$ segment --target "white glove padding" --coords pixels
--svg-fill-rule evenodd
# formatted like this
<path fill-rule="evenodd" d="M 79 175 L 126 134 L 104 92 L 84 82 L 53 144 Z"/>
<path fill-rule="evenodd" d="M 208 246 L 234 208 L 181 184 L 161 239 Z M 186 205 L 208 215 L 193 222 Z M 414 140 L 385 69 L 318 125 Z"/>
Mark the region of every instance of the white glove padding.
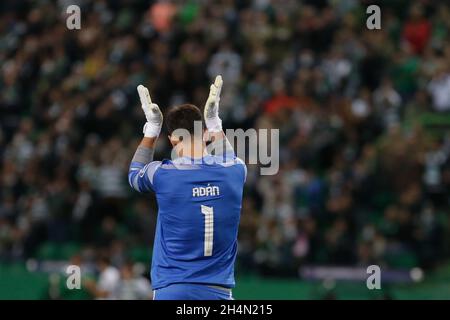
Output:
<path fill-rule="evenodd" d="M 209 132 L 222 132 L 222 122 L 219 116 L 219 107 L 220 95 L 223 83 L 221 75 L 217 75 L 215 79 L 215 83 L 210 86 L 210 91 L 209 96 L 205 105 L 204 112 L 204 117 L 206 126 Z"/>
<path fill-rule="evenodd" d="M 138 85 L 137 89 L 141 102 L 141 106 L 144 112 L 147 121 L 143 128 L 143 132 L 145 137 L 158 137 L 160 133 L 163 121 L 163 116 L 157 104 L 152 103 L 149 93 L 148 89 L 142 85 Z"/>

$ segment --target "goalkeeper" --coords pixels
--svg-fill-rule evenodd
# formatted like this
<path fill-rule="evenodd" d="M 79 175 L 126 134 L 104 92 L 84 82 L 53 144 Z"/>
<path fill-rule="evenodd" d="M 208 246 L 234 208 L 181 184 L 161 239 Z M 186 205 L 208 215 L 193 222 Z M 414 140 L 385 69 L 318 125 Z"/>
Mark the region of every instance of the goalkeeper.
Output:
<path fill-rule="evenodd" d="M 173 107 L 164 116 L 170 140 L 177 158 L 173 160 L 153 161 L 154 150 L 163 122 L 163 116 L 158 106 L 152 102 L 147 88 L 141 85 L 137 87 L 142 107 L 147 121 L 143 130 L 144 136 L 131 162 L 128 176 L 130 187 L 141 193 L 154 192 L 158 203 L 158 214 L 151 269 L 151 277 L 155 300 L 225 300 L 232 299 L 232 289 L 235 285 L 234 274 L 234 267 L 237 250 L 237 239 L 244 183 L 246 178 L 246 167 L 243 161 L 237 158 L 222 129 L 222 122 L 218 115 L 222 80 L 221 76 L 217 76 L 210 88 L 209 96 L 204 109 L 204 122 L 207 130 L 194 130 L 196 124 L 202 126 L 202 114 L 198 107 L 190 104 L 185 104 Z M 216 151 L 214 155 L 208 153 L 205 142 L 208 138 L 212 141 L 208 148 Z M 189 137 L 178 134 L 181 130 L 189 132 Z"/>

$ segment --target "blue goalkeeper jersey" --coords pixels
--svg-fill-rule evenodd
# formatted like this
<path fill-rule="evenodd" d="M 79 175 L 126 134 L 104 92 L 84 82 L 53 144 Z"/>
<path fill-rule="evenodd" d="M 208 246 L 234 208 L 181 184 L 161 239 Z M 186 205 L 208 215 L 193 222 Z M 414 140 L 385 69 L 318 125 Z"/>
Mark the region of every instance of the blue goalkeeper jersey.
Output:
<path fill-rule="evenodd" d="M 158 214 L 151 269 L 152 287 L 158 289 L 176 283 L 201 283 L 231 288 L 235 286 L 234 273 L 234 265 L 237 252 L 237 239 L 244 184 L 246 177 L 246 167 L 243 161 L 233 155 L 227 157 L 207 155 L 201 159 L 193 159 L 184 157 L 173 160 L 154 161 L 148 164 L 131 162 L 128 180 L 132 188 L 140 192 L 154 192 L 158 203 Z"/>

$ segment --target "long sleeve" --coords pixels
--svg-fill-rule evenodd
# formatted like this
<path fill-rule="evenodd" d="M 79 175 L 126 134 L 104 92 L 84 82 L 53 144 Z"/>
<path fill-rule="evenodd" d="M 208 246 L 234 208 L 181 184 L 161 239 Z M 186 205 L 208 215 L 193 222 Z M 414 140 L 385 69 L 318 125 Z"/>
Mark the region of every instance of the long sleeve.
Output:
<path fill-rule="evenodd" d="M 211 143 L 207 147 L 207 153 L 216 156 L 221 157 L 225 162 L 230 161 L 234 161 L 242 165 L 244 170 L 244 181 L 247 177 L 247 167 L 244 161 L 237 156 L 234 151 L 233 147 L 226 136 L 224 134 L 222 139 L 217 139 Z"/>
<path fill-rule="evenodd" d="M 231 158 L 236 156 L 235 155 L 234 150 L 232 146 L 225 135 L 221 139 L 217 139 L 211 143 L 207 146 L 207 150 L 208 154 L 211 154 L 217 156 L 225 156 L 226 158 L 231 157 Z"/>
<path fill-rule="evenodd" d="M 130 186 L 134 189 L 139 192 L 146 192 L 155 191 L 155 187 L 153 182 L 153 178 L 157 170 L 161 164 L 161 161 L 153 161 L 154 149 L 152 148 L 147 148 L 139 146 L 136 151 L 130 165 L 128 175 L 128 179 Z"/>

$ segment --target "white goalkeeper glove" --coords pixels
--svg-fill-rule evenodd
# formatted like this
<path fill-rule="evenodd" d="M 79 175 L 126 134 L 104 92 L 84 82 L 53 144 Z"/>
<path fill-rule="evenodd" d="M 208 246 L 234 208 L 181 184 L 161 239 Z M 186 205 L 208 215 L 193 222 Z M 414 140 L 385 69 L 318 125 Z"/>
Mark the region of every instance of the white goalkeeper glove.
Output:
<path fill-rule="evenodd" d="M 220 94 L 222 89 L 223 81 L 221 75 L 217 75 L 215 79 L 215 83 L 210 86 L 210 91 L 209 96 L 205 105 L 204 112 L 204 117 L 206 126 L 209 132 L 213 133 L 222 131 L 222 122 L 218 115 L 219 109 Z"/>
<path fill-rule="evenodd" d="M 163 120 L 163 116 L 157 104 L 152 103 L 149 93 L 148 89 L 142 85 L 138 85 L 137 89 L 141 102 L 141 106 L 144 112 L 147 121 L 143 128 L 143 132 L 145 137 L 153 138 L 159 136 L 162 126 Z"/>

